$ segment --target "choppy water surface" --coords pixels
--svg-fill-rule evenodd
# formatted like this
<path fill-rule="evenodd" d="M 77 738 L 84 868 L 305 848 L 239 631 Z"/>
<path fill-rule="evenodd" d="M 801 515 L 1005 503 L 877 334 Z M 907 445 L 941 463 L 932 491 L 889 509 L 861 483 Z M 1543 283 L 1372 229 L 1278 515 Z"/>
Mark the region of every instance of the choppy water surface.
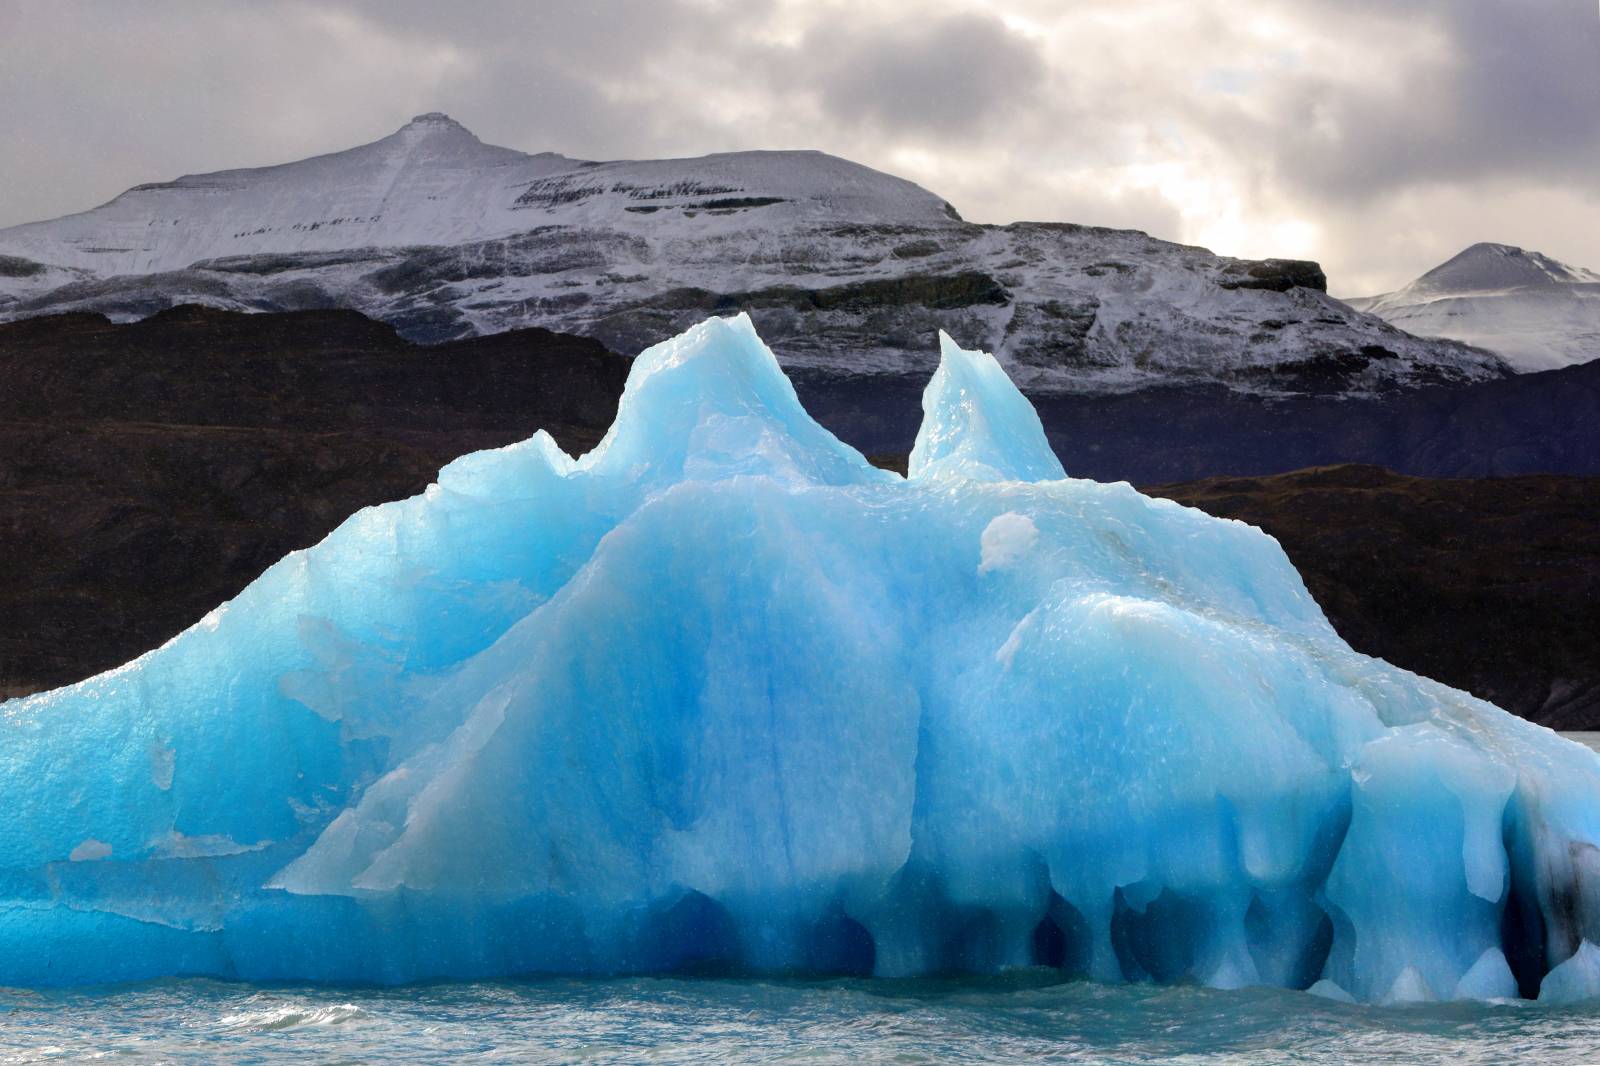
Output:
<path fill-rule="evenodd" d="M 635 979 L 446 984 L 394 989 L 263 988 L 208 981 L 172 981 L 108 990 L 0 991 L 0 1062 L 100 1059 L 183 1062 L 480 1062 L 512 1059 L 529 1062 L 966 1062 L 1223 1063 L 1379 1061 L 1393 1063 L 1600 1063 L 1600 1006 L 1560 1009 L 1526 1005 L 1447 1005 L 1399 1010 L 1346 1006 L 1291 992 L 1048 984 L 1025 974 L 1003 980 L 894 982 Z"/>

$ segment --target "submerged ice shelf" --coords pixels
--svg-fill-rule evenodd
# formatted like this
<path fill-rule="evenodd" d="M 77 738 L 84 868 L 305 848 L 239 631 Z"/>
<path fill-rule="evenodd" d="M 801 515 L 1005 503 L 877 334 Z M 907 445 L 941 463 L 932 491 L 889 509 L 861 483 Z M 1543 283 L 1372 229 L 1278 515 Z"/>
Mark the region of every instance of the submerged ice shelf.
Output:
<path fill-rule="evenodd" d="M 876 469 L 813 421 L 746 318 L 712 319 L 638 356 L 610 434 L 583 459 L 566 457 L 547 436 L 456 460 L 422 496 L 361 511 L 316 547 L 293 554 L 165 647 L 86 682 L 0 706 L 0 985 L 109 981 L 172 974 L 335 981 L 724 967 L 898 975 L 1046 964 L 1104 979 L 1283 985 L 1375 1002 L 1526 995 L 1574 1000 L 1600 990 L 1600 757 L 1469 696 L 1351 651 L 1332 630 L 1275 541 L 1255 529 L 1114 486 L 1066 478 L 1031 408 L 990 356 L 944 344 L 907 478 Z"/>

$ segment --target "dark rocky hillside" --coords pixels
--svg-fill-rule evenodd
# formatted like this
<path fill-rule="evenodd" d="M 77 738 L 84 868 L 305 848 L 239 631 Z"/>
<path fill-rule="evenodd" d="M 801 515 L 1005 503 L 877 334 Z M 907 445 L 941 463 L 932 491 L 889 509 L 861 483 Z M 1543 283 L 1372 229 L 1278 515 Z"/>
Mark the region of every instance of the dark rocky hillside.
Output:
<path fill-rule="evenodd" d="M 1261 527 L 1279 540 L 1334 626 L 1353 647 L 1480 696 L 1554 728 L 1593 729 L 1600 725 L 1600 506 L 1600 478 L 1542 476 L 1466 479 L 1428 479 L 1402 476 L 1376 467 L 1345 465 L 1259 478 L 1221 477 L 1149 488 L 1145 491 Z"/>
<path fill-rule="evenodd" d="M 628 365 L 592 341 L 531 329 L 422 349 L 400 339 L 391 327 L 345 311 L 250 315 L 186 307 L 120 327 L 92 314 L 30 320 L 0 327 L 0 691 L 15 693 L 69 682 L 116 665 L 166 640 L 235 593 L 284 553 L 314 543 L 355 510 L 423 490 L 443 463 L 464 452 L 518 441 L 543 426 L 568 450 L 588 450 L 612 419 Z"/>

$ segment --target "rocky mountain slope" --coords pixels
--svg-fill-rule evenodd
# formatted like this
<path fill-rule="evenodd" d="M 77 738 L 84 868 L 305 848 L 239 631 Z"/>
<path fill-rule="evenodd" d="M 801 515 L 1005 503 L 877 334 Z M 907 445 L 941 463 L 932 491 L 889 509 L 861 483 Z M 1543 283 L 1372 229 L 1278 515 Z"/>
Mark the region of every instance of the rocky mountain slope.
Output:
<path fill-rule="evenodd" d="M 612 420 L 629 364 L 591 341 L 534 329 L 420 349 L 398 338 L 392 328 L 346 311 L 247 316 L 185 306 L 124 326 L 85 313 L 0 325 L 0 696 L 66 683 L 116 665 L 161 643 L 234 594 L 287 552 L 314 543 L 360 507 L 412 495 L 426 487 L 443 463 L 464 452 L 513 443 L 544 426 L 569 450 L 588 450 Z"/>
<path fill-rule="evenodd" d="M 283 553 L 315 542 L 358 507 L 419 492 L 457 454 L 521 440 L 543 425 L 571 452 L 588 450 L 611 421 L 628 365 L 593 341 L 530 329 L 423 348 L 406 343 L 392 328 L 343 311 L 251 316 L 185 306 L 124 326 L 84 313 L 0 325 L 0 696 L 56 685 L 104 670 L 158 644 L 236 592 Z M 1594 659 L 1599 478 L 1417 479 L 1363 469 L 1161 486 L 1160 494 L 1259 524 L 1279 537 L 1340 631 L 1359 648 L 1498 700 L 1512 710 L 1572 727 L 1600 727 L 1600 666 Z M 1600 363 L 1460 389 L 1430 389 L 1381 400 L 1298 399 L 1273 403 L 1207 388 L 1150 390 L 1124 397 L 1060 397 L 1040 410 L 1070 473 L 1184 469 L 1215 473 L 1248 452 L 1261 461 L 1294 462 L 1307 409 L 1369 424 L 1351 439 L 1380 445 L 1395 434 L 1382 409 L 1434 396 L 1434 436 L 1407 445 L 1424 458 L 1431 438 L 1459 461 L 1487 462 L 1504 455 L 1535 463 L 1555 434 L 1565 433 L 1575 463 L 1600 464 L 1600 446 L 1584 447 L 1574 434 L 1600 432 L 1600 419 L 1574 413 L 1571 427 L 1550 412 L 1588 388 L 1592 412 L 1600 388 Z M 848 389 L 839 379 L 801 376 L 800 397 L 835 433 L 865 447 L 920 417 L 917 391 Z M 1212 413 L 1204 424 L 1181 421 L 1180 410 Z"/>
<path fill-rule="evenodd" d="M 1564 264 L 1542 254 L 1503 244 L 1480 243 L 1472 246 L 1394 293 L 1348 301 L 1352 306 L 1379 316 L 1414 335 L 1450 338 L 1497 352 L 1517 371 L 1547 370 L 1600 358 L 1600 273 Z"/>
<path fill-rule="evenodd" d="M 1317 264 L 1285 260 L 1243 261 L 1129 232 L 1052 223 L 969 225 L 942 199 L 910 182 L 817 152 L 745 152 L 675 160 L 591 162 L 488 146 L 444 115 L 427 114 L 373 144 L 281 166 L 192 176 L 134 188 L 92 212 L 0 231 L 0 318 L 89 309 L 126 321 L 184 301 L 240 310 L 352 308 L 393 324 L 409 339 L 430 342 L 538 325 L 595 338 L 627 355 L 713 312 L 745 308 L 786 365 L 835 373 L 890 375 L 931 371 L 936 327 L 998 354 L 1019 383 L 1036 391 L 1120 392 L 1154 384 L 1210 382 L 1254 394 L 1373 394 L 1422 384 L 1487 380 L 1509 373 L 1498 357 L 1456 342 L 1419 339 L 1329 297 Z"/>

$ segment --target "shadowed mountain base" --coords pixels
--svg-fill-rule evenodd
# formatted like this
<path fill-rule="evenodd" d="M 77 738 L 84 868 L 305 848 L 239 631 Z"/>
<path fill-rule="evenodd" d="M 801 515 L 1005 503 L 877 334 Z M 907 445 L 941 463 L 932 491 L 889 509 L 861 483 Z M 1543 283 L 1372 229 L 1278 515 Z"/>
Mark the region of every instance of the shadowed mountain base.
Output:
<path fill-rule="evenodd" d="M 315 543 L 357 509 L 419 493 L 450 458 L 513 442 L 544 426 L 568 450 L 592 448 L 612 418 L 629 364 L 595 342 L 534 329 L 423 349 L 400 339 L 391 328 L 350 311 L 251 315 L 181 308 L 121 327 L 94 315 L 72 315 L 0 326 L 0 697 L 78 681 L 158 645 L 240 590 L 283 554 Z"/>

